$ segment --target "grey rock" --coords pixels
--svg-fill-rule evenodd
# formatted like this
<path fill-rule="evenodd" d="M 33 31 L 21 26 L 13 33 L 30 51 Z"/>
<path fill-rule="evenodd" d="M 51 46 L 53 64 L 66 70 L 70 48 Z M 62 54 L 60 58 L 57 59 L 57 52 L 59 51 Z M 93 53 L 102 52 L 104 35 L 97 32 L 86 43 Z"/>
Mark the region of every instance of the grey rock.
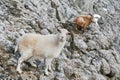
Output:
<path fill-rule="evenodd" d="M 4 78 L 5 76 L 5 79 L 9 78 L 18 79 L 30 79 L 51 80 L 55 79 L 60 80 L 120 80 L 120 69 L 119 65 L 120 61 L 120 54 L 119 56 L 120 48 L 120 15 L 119 16 L 120 10 L 120 1 L 116 0 L 80 0 L 82 1 L 76 0 L 1 0 L 0 3 L 0 50 L 3 50 L 0 56 L 0 64 L 2 64 L 7 70 L 5 70 L 4 74 L 0 75 L 0 79 Z M 38 64 L 38 69 L 39 70 L 35 71 L 36 68 L 33 68 L 33 66 L 26 62 L 21 67 L 25 73 L 21 75 L 17 74 L 15 69 L 11 69 L 8 65 L 13 65 L 14 68 L 17 64 L 17 55 L 15 58 L 14 54 L 10 54 L 4 57 L 4 53 L 13 53 L 15 47 L 16 41 L 20 36 L 26 33 L 34 33 L 49 34 L 54 33 L 54 34 L 58 33 L 57 28 L 61 27 L 69 29 L 70 32 L 73 31 L 74 37 L 73 43 L 75 43 L 74 49 L 71 48 L 73 48 L 71 43 L 71 36 L 67 36 L 69 37 L 63 50 L 59 56 L 54 60 L 52 61 L 52 65 L 53 71 L 47 76 L 44 75 L 44 71 L 45 67 L 44 62 L 40 63 L 38 60 L 36 63 L 36 67 Z M 84 33 L 75 34 L 73 30 L 75 26 L 73 22 L 76 16 L 83 14 L 87 14 L 89 13 L 94 14 L 98 14 L 102 17 L 98 20 L 98 24 L 93 23 L 88 27 Z M 2 68 L 0 68 L 1 70 L 0 71 L 2 72 Z M 66 25 L 63 24 L 68 24 Z"/>
<path fill-rule="evenodd" d="M 4 50 L 7 52 L 13 53 L 14 49 L 14 47 L 12 46 L 14 46 L 12 41 L 8 40 L 7 39 L 5 45 Z"/>
<path fill-rule="evenodd" d="M 94 73 L 98 72 L 97 71 L 96 67 L 94 65 L 90 65 L 88 69 L 89 70 Z"/>
<path fill-rule="evenodd" d="M 87 44 L 90 50 L 91 48 L 93 50 L 94 48 L 95 50 L 97 45 L 95 41 L 91 40 L 89 40 Z"/>
<path fill-rule="evenodd" d="M 12 66 L 17 66 L 17 60 L 14 58 L 12 58 L 8 60 L 7 65 Z"/>
<path fill-rule="evenodd" d="M 0 48 L 3 49 L 4 49 L 5 45 L 5 40 L 6 40 L 4 32 L 3 34 L 0 34 Z"/>
<path fill-rule="evenodd" d="M 1 73 L 4 69 L 1 65 L 0 67 L 0 71 Z"/>
<path fill-rule="evenodd" d="M 107 78 L 100 74 L 93 74 L 94 76 L 94 80 L 107 80 Z M 91 78 L 91 80 L 92 80 L 92 79 Z"/>
<path fill-rule="evenodd" d="M 72 54 L 72 59 L 76 59 L 81 57 L 80 56 L 77 51 L 73 51 L 75 52 Z"/>
<path fill-rule="evenodd" d="M 92 63 L 95 67 L 97 71 L 100 71 L 101 70 L 101 66 L 104 66 L 102 64 L 102 60 L 101 59 L 97 57 L 97 58 L 92 59 Z"/>
<path fill-rule="evenodd" d="M 0 79 L 3 79 L 4 76 L 1 72 L 0 75 Z"/>
<path fill-rule="evenodd" d="M 105 75 L 109 74 L 110 72 L 110 67 L 106 60 L 104 59 L 102 59 L 102 61 L 101 72 Z"/>
<path fill-rule="evenodd" d="M 60 79 L 65 80 L 70 80 L 63 74 L 65 73 L 56 73 L 56 75 L 54 79 L 57 80 L 62 80 Z"/>
<path fill-rule="evenodd" d="M 25 33 L 25 32 L 22 28 L 20 31 L 19 29 L 19 34 L 22 35 L 26 34 Z"/>
<path fill-rule="evenodd" d="M 22 80 L 34 80 L 32 79 L 37 80 L 39 79 L 35 76 L 33 75 L 35 74 L 31 74 L 23 73 L 25 74 L 21 74 L 21 76 Z"/>
<path fill-rule="evenodd" d="M 62 54 L 64 59 L 69 58 L 71 58 L 71 54 L 72 55 L 70 51 L 66 48 L 65 47 L 62 51 Z"/>
<path fill-rule="evenodd" d="M 48 24 L 47 22 L 46 25 L 47 29 L 51 32 L 54 32 L 55 27 L 53 23 L 52 22 Z"/>
<path fill-rule="evenodd" d="M 119 69 L 115 66 L 117 65 L 111 65 L 110 69 L 111 67 L 110 71 L 111 69 L 110 74 L 106 75 L 110 77 L 111 77 L 120 75 L 117 73 L 119 73 L 117 69 Z M 120 77 L 119 76 L 119 78 L 120 78 Z"/>
<path fill-rule="evenodd" d="M 116 61 L 113 55 L 112 54 L 112 50 L 100 50 L 100 53 L 101 57 L 105 58 L 108 62 L 111 66 L 112 65 L 116 63 Z M 108 56 L 108 54 L 109 54 L 109 55 Z"/>
<path fill-rule="evenodd" d="M 55 63 L 54 64 L 53 69 L 59 72 L 63 72 L 62 73 L 64 72 L 64 68 L 66 65 L 67 65 L 65 61 L 68 59 L 55 59 Z M 63 66 L 64 66 L 64 67 L 63 67 Z"/>
<path fill-rule="evenodd" d="M 49 80 L 50 78 L 43 75 L 40 75 L 39 80 Z"/>
<path fill-rule="evenodd" d="M 4 31 L 2 30 L 5 30 L 5 25 L 1 20 L 0 23 L 0 33 Z"/>
<path fill-rule="evenodd" d="M 88 48 L 87 44 L 82 40 L 84 39 L 75 38 L 74 40 L 75 46 L 76 46 L 80 49 L 87 49 Z"/>
<path fill-rule="evenodd" d="M 73 74 L 73 70 L 72 67 L 67 67 L 65 68 L 64 69 L 64 74 L 67 76 L 65 77 L 69 77 Z"/>
<path fill-rule="evenodd" d="M 43 29 L 39 32 L 44 35 L 49 34 L 50 34 L 48 30 L 47 29 Z"/>

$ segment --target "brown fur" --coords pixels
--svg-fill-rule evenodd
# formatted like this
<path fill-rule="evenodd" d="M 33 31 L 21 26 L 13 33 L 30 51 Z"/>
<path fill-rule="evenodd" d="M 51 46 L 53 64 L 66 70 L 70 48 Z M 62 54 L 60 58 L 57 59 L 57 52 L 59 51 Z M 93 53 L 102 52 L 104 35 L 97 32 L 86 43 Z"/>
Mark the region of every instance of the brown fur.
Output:
<path fill-rule="evenodd" d="M 80 27 L 84 33 L 86 28 L 86 27 L 90 25 L 91 24 L 93 20 L 93 16 L 90 14 L 86 15 L 77 16 L 74 21 L 75 25 L 75 32 L 79 33 L 78 32 L 78 27 Z"/>
<path fill-rule="evenodd" d="M 30 39 L 29 35 L 27 35 L 23 37 L 23 41 L 22 41 L 18 44 L 24 45 L 24 47 L 28 47 L 29 45 L 33 45 L 32 46 L 36 44 L 36 39 L 34 39 L 34 35 L 33 37 L 32 35 Z"/>

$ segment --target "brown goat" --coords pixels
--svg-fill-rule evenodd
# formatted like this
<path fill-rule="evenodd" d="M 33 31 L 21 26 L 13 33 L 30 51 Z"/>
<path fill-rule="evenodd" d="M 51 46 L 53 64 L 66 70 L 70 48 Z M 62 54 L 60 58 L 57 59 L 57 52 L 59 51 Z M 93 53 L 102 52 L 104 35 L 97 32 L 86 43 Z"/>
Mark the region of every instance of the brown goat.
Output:
<path fill-rule="evenodd" d="M 89 14 L 87 15 L 85 15 L 77 16 L 74 21 L 75 27 L 76 28 L 74 28 L 76 33 L 78 33 L 78 28 L 80 27 L 84 33 L 86 28 L 86 27 L 90 25 L 92 23 L 93 19 L 93 15 Z"/>

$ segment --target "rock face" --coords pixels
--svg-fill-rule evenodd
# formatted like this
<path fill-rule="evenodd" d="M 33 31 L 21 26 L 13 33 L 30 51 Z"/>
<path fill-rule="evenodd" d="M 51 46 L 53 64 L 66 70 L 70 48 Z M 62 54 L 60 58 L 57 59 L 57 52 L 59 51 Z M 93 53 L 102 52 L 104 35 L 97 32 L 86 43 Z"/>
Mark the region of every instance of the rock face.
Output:
<path fill-rule="evenodd" d="M 0 0 L 0 79 L 6 79 L 33 80 L 120 80 L 120 45 L 120 1 L 118 0 Z M 61 54 L 59 57 L 52 61 L 52 67 L 53 71 L 47 76 L 44 75 L 44 71 L 45 67 L 44 62 L 45 61 L 41 60 L 34 61 L 31 65 L 28 60 L 28 62 L 24 62 L 21 67 L 25 73 L 21 74 L 17 74 L 16 69 L 17 61 L 19 57 L 19 52 L 15 53 L 14 54 L 14 50 L 18 37 L 26 33 L 37 33 L 45 35 L 48 34 L 54 33 L 58 33 L 57 28 L 59 27 L 63 27 L 70 30 L 68 31 L 72 32 L 72 34 L 67 41 L 66 45 Z M 75 34 L 74 30 L 73 32 L 74 25 L 73 23 L 69 23 L 70 20 L 76 16 L 83 14 L 89 14 L 87 13 L 98 14 L 102 17 L 98 20 L 98 24 L 92 23 L 83 34 L 81 30 L 80 29 L 79 34 Z M 38 68 L 34 68 L 33 64 L 34 65 L 37 65 Z"/>

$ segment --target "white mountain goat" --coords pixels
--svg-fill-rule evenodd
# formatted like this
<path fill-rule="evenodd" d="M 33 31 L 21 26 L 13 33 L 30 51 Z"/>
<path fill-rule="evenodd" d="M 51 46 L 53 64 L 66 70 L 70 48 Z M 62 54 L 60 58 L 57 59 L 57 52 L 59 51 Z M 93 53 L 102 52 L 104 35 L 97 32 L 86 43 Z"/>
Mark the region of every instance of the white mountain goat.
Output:
<path fill-rule="evenodd" d="M 20 73 L 22 73 L 22 70 L 20 68 L 21 63 L 26 60 L 27 60 L 32 57 L 34 56 L 38 56 L 42 59 L 46 59 L 46 64 L 45 62 L 46 67 L 45 69 L 45 73 L 46 75 L 50 74 L 48 72 L 48 70 L 51 71 L 51 62 L 53 59 L 54 58 L 58 57 L 58 56 L 62 50 L 66 42 L 67 35 L 69 32 L 65 29 L 60 29 L 60 33 L 56 34 L 43 35 L 32 33 L 28 33 L 24 34 L 20 39 L 19 37 L 15 50 L 15 52 L 19 49 L 21 56 L 18 61 L 17 70 Z"/>

